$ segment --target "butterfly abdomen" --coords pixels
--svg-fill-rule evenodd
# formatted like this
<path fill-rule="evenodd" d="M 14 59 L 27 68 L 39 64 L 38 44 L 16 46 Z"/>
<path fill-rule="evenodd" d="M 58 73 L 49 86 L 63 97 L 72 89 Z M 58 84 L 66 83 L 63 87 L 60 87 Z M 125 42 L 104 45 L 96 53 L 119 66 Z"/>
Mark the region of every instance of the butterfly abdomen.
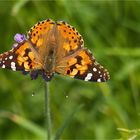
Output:
<path fill-rule="evenodd" d="M 47 73 L 53 73 L 54 71 L 55 62 L 56 48 L 55 50 L 56 46 L 55 44 L 49 44 L 47 47 L 47 53 L 46 54 L 48 55 L 45 55 L 44 60 L 44 66 L 45 64 L 44 68 Z"/>

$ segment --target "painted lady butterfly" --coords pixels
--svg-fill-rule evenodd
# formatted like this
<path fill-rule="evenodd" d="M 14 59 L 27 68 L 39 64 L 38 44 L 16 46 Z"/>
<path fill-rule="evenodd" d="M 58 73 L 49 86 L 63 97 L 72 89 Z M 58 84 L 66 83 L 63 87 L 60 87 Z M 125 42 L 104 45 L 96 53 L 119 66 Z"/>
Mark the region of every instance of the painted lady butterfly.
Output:
<path fill-rule="evenodd" d="M 30 74 L 32 79 L 36 79 L 39 74 L 43 76 L 46 81 L 50 81 L 54 74 L 55 73 L 65 75 L 69 75 L 70 77 L 80 79 L 85 81 L 106 82 L 110 77 L 108 71 L 101 66 L 101 65 L 97 63 L 95 59 L 91 53 L 88 49 L 84 48 L 84 42 L 81 36 L 75 28 L 64 22 L 55 22 L 49 19 L 38 23 L 29 30 L 27 38 L 23 36 L 23 39 L 19 39 L 16 47 L 11 50 L 0 55 L 0 67 L 10 69 L 14 71 L 21 71 L 25 74 Z"/>

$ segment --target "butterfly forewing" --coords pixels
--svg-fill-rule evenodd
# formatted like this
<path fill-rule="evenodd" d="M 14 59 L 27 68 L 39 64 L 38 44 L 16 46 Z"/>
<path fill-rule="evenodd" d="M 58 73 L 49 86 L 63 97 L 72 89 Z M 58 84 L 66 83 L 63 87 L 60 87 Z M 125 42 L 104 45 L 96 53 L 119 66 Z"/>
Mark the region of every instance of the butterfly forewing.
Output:
<path fill-rule="evenodd" d="M 34 48 L 38 51 L 40 52 L 42 50 L 46 48 L 46 45 L 49 40 L 49 39 L 51 35 L 49 34 L 52 29 L 53 26 L 55 22 L 53 20 L 47 19 L 49 20 L 46 20 L 39 22 L 30 29 L 28 33 L 28 38 L 31 42 L 32 43 Z"/>
<path fill-rule="evenodd" d="M 11 69 L 11 70 L 15 71 L 19 69 L 19 66 L 17 62 L 17 56 L 15 54 L 15 50 L 13 49 L 0 55 L 0 67 L 3 68 Z"/>
<path fill-rule="evenodd" d="M 57 28 L 60 40 L 58 42 L 62 41 L 61 42 L 61 46 L 58 47 L 64 49 L 61 51 L 65 51 L 65 55 L 68 55 L 75 52 L 77 50 L 84 46 L 84 42 L 81 35 L 78 32 L 75 28 L 66 23 L 62 21 L 58 22 L 57 23 Z"/>

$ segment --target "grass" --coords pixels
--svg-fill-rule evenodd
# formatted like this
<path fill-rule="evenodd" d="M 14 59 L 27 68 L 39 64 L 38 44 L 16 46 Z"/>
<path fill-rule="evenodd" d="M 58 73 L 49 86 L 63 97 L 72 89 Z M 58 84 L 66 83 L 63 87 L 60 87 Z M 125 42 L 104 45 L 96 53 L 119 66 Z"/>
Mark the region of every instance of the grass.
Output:
<path fill-rule="evenodd" d="M 56 21 L 59 20 L 64 20 L 77 29 L 84 38 L 85 46 L 91 50 L 98 61 L 109 70 L 111 77 L 110 81 L 106 83 L 93 83 L 72 79 L 68 77 L 64 77 L 60 75 L 56 75 L 49 84 L 50 88 L 51 104 L 52 132 L 52 138 L 56 134 L 63 139 L 94 139 L 98 140 L 115 139 L 140 139 L 139 129 L 140 127 L 140 101 L 139 103 L 140 95 L 140 77 L 139 68 L 140 62 L 139 58 L 140 50 L 140 43 L 139 39 L 140 35 L 140 2 L 136 0 L 130 1 L 126 0 L 120 1 L 119 0 L 113 1 L 109 0 L 99 1 L 77 1 L 69 0 L 47 1 L 36 1 L 23 0 L 19 1 L 0 1 L 0 47 L 0 51 L 1 53 L 10 49 L 13 43 L 14 43 L 13 38 L 16 33 L 25 33 L 38 21 L 50 18 Z M 0 87 L 0 139 L 43 139 L 44 131 L 46 131 L 44 119 L 45 115 L 44 108 L 44 85 L 42 79 L 40 78 L 35 81 L 31 81 L 29 76 L 25 76 L 20 73 L 1 69 L 0 74 L 0 78 L 1 82 Z M 65 122 L 70 114 L 83 103 L 85 105 L 73 114 L 71 120 Z M 16 119 L 11 119 L 10 115 L 15 116 Z"/>

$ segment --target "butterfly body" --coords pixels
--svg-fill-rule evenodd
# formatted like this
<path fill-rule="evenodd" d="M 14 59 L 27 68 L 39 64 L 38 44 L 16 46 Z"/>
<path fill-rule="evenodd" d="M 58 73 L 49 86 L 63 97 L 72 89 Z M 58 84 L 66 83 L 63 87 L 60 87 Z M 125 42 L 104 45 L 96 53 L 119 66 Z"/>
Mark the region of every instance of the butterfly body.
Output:
<path fill-rule="evenodd" d="M 9 69 L 21 71 L 25 74 L 30 73 L 31 79 L 36 79 L 40 74 L 46 81 L 50 81 L 54 74 L 56 73 L 64 75 L 69 75 L 70 77 L 87 81 L 104 82 L 109 79 L 109 74 L 107 70 L 103 68 L 100 64 L 97 63 L 94 57 L 90 51 L 84 47 L 84 42 L 81 36 L 75 28 L 64 22 L 58 21 L 60 22 L 55 22 L 49 19 L 38 23 L 32 27 L 28 33 L 27 39 L 23 40 L 22 42 L 18 43 L 18 46 L 11 50 L 7 52 L 0 55 L 0 67 Z"/>

